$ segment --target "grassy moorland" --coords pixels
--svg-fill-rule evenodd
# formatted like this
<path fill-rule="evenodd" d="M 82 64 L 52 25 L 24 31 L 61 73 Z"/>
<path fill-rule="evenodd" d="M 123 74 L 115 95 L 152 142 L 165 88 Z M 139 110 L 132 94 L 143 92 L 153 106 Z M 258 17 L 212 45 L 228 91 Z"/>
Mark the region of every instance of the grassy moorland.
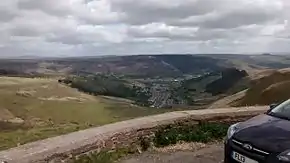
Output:
<path fill-rule="evenodd" d="M 106 124 L 136 117 L 164 112 L 162 110 L 158 110 L 131 105 L 130 101 L 121 99 L 113 99 L 100 96 L 91 96 L 60 84 L 54 79 L 5 77 L 0 77 L 0 149 L 5 149 L 29 142 L 54 136 L 87 128 Z"/>

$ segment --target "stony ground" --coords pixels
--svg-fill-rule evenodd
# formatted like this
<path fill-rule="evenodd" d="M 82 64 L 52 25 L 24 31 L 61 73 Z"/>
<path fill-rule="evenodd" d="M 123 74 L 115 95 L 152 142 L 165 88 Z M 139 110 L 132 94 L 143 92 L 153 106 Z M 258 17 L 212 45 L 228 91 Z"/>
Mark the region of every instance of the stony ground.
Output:
<path fill-rule="evenodd" d="M 219 144 L 208 145 L 198 150 L 194 151 L 181 151 L 170 153 L 172 152 L 152 152 L 144 153 L 138 156 L 122 160 L 120 163 L 222 163 L 223 161 L 223 146 L 220 142 Z"/>

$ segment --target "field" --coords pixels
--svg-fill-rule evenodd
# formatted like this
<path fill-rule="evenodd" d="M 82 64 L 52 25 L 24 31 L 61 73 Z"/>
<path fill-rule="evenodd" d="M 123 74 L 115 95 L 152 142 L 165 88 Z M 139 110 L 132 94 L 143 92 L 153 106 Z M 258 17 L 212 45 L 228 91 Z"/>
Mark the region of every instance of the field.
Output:
<path fill-rule="evenodd" d="M 135 106 L 130 104 L 130 101 L 121 99 L 115 100 L 100 96 L 97 97 L 88 95 L 58 83 L 56 79 L 45 79 L 37 78 L 31 79 L 27 78 L 5 77 L 0 77 L 0 149 L 5 149 L 25 143 L 78 130 L 132 118 L 142 116 L 164 112 L 164 110 L 159 110 Z"/>

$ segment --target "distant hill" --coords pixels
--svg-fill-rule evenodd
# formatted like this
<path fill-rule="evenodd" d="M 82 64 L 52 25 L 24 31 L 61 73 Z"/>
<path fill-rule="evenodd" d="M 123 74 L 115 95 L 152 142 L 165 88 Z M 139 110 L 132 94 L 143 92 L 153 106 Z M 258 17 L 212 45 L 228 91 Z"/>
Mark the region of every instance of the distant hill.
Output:
<path fill-rule="evenodd" d="M 95 72 L 104 73 L 112 73 L 118 75 L 123 75 L 130 76 L 138 78 L 155 77 L 176 77 L 184 75 L 184 74 L 201 73 L 208 71 L 213 71 L 218 70 L 222 68 L 219 64 L 224 61 L 207 57 L 203 57 L 190 55 L 137 55 L 135 56 L 127 56 L 115 57 L 88 59 L 80 59 L 70 60 L 56 61 L 56 64 L 69 66 L 72 70 L 71 73 L 75 74 L 87 72 L 88 73 L 97 73 Z M 226 65 L 225 63 L 220 65 Z"/>
<path fill-rule="evenodd" d="M 251 67 L 263 69 L 266 68 L 272 68 L 279 69 L 286 68 L 290 67 L 290 56 L 288 55 L 275 55 L 268 53 L 263 53 L 265 54 L 257 55 L 252 55 L 232 54 L 210 54 L 200 55 L 202 56 L 206 56 L 214 58 L 223 59 L 228 60 L 229 63 L 231 63 L 236 66 L 242 66 L 238 68 L 244 69 L 246 69 L 241 67 L 247 66 L 247 67 L 251 68 Z"/>
<path fill-rule="evenodd" d="M 202 73 L 205 72 L 218 70 L 228 65 L 222 60 L 208 57 L 189 55 L 136 55 L 134 56 L 121 56 L 99 57 L 83 57 L 51 59 L 34 59 L 36 60 L 22 59 L 0 60 L 0 69 L 12 71 L 16 71 L 20 73 L 29 73 L 52 74 L 62 75 L 75 74 L 91 74 L 102 73 L 131 76 L 136 78 L 159 77 L 177 77 L 186 74 Z"/>
<path fill-rule="evenodd" d="M 186 74 L 194 73 L 198 73 L 201 71 L 216 71 L 222 69 L 222 65 L 221 67 L 218 63 L 222 62 L 222 60 L 205 57 L 201 56 L 187 55 L 156 55 L 155 58 L 161 60 L 159 61 L 164 62 L 172 66 L 180 72 Z"/>
<path fill-rule="evenodd" d="M 265 69 L 278 69 L 290 67 L 290 57 L 281 55 L 248 55 L 226 54 L 205 54 L 195 55 L 173 54 L 164 54 L 160 55 L 143 55 L 121 56 L 93 57 L 94 56 L 86 57 L 51 58 L 36 58 L 32 59 L 28 58 L 12 59 L 0 59 L 0 70 L 8 72 L 13 72 L 13 74 L 38 75 L 70 75 L 72 74 L 83 75 L 100 73 L 122 75 L 133 78 L 172 77 L 178 77 L 189 74 L 201 74 L 215 71 L 219 71 L 225 68 L 236 67 L 236 68 L 246 70 L 250 76 L 255 76 L 256 72 Z"/>

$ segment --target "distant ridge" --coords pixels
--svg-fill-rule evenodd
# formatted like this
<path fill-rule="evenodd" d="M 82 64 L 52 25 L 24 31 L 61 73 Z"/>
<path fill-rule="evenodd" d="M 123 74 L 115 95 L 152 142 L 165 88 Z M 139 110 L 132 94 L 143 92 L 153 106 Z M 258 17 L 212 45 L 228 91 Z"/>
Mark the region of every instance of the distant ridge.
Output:
<path fill-rule="evenodd" d="M 286 55 L 290 55 L 290 52 L 262 52 L 260 53 L 184 53 L 180 54 L 176 53 L 155 53 L 149 54 L 151 53 L 133 54 L 128 54 L 108 55 L 89 55 L 79 56 L 73 55 L 45 56 L 31 55 L 11 56 L 6 56 L 8 55 L 1 56 L 0 54 L 0 59 L 49 59 L 72 58 L 108 58 L 113 57 L 132 56 L 153 56 L 172 55 L 185 55 L 204 56 L 210 56 L 215 55 L 220 56 L 218 55 L 229 56 L 249 56 L 254 55 L 252 56 L 269 54 L 272 55 L 282 55 L 282 56 Z"/>

